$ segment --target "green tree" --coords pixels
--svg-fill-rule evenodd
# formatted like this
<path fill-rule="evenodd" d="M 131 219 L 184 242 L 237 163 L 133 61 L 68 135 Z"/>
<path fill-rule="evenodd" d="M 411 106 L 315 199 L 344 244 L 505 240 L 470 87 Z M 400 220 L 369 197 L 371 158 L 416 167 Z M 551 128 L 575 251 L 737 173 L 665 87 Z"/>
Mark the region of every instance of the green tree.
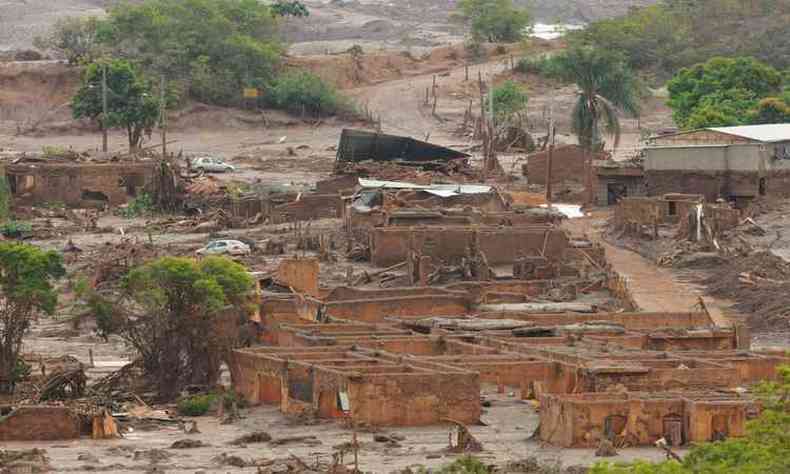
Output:
<path fill-rule="evenodd" d="M 271 6 L 272 12 L 277 16 L 305 17 L 309 16 L 309 11 L 305 5 L 301 1 L 287 0 L 276 0 Z"/>
<path fill-rule="evenodd" d="M 0 393 L 8 394 L 13 392 L 19 365 L 19 354 L 23 338 L 30 325 L 31 318 L 37 314 L 53 314 L 57 304 L 57 294 L 52 285 L 54 279 L 62 277 L 65 273 L 60 255 L 52 251 L 44 251 L 34 246 L 17 243 L 1 242 L 0 247 Z"/>
<path fill-rule="evenodd" d="M 189 258 L 163 257 L 132 270 L 125 279 L 125 298 L 120 305 L 123 309 L 115 312 L 122 319 L 117 325 L 120 336 L 139 354 L 146 373 L 156 381 L 162 399 L 173 399 L 186 384 L 212 385 L 217 382 L 221 361 L 228 360 L 230 350 L 242 343 L 244 326 L 247 322 L 253 279 L 243 266 L 223 257 L 209 257 L 197 262 Z"/>
<path fill-rule="evenodd" d="M 33 44 L 38 48 L 44 50 L 52 49 L 65 57 L 70 64 L 74 65 L 93 61 L 99 55 L 99 45 L 97 39 L 97 32 L 98 18 L 92 17 L 68 17 L 57 20 L 47 35 L 42 37 L 36 37 Z"/>
<path fill-rule="evenodd" d="M 126 129 L 130 151 L 138 149 L 142 142 L 144 133 L 150 134 L 159 116 L 159 100 L 152 92 L 150 86 L 135 70 L 131 64 L 123 60 L 113 60 L 108 62 L 96 62 L 88 66 L 83 74 L 81 86 L 72 100 L 72 111 L 75 118 L 86 117 L 99 122 L 105 128 L 121 128 Z M 107 116 L 103 112 L 103 77 L 106 73 L 107 88 Z"/>
<path fill-rule="evenodd" d="M 499 86 L 494 88 L 493 93 L 493 104 L 497 122 L 501 123 L 510 121 L 511 118 L 525 111 L 528 101 L 528 95 L 517 82 L 509 80 L 503 83 Z"/>
<path fill-rule="evenodd" d="M 780 94 L 783 76 L 773 68 L 750 57 L 728 58 L 716 57 L 706 62 L 682 69 L 669 81 L 668 86 L 670 97 L 668 104 L 673 110 L 673 118 L 680 127 L 688 129 L 724 124 L 729 125 L 749 123 L 752 110 L 757 108 L 760 99 Z"/>
<path fill-rule="evenodd" d="M 561 68 L 566 79 L 575 83 L 579 90 L 577 100 L 572 112 L 571 121 L 572 130 L 578 137 L 580 145 L 589 151 L 603 146 L 602 137 L 603 133 L 611 135 L 615 148 L 619 143 L 621 132 L 621 126 L 618 114 L 618 109 L 630 115 L 636 115 L 639 110 L 639 84 L 632 72 L 617 54 L 589 47 L 583 47 L 572 49 L 559 57 Z"/>
<path fill-rule="evenodd" d="M 693 446 L 682 462 L 670 461 L 654 464 L 643 462 L 623 464 L 599 463 L 591 469 L 590 474 L 761 474 L 790 472 L 790 366 L 779 367 L 778 381 L 762 383 L 756 390 L 763 406 L 763 411 L 758 419 L 748 422 L 746 437 Z"/>
<path fill-rule="evenodd" d="M 478 41 L 501 42 L 516 42 L 523 38 L 525 32 L 532 22 L 530 13 L 527 9 L 514 7 L 512 0 L 460 0 L 458 7 L 458 16 L 468 27 L 473 40 Z"/>
<path fill-rule="evenodd" d="M 108 17 L 99 27 L 99 39 L 118 56 L 132 60 L 151 76 L 166 75 L 170 81 L 182 81 L 188 84 L 187 89 L 192 96 L 215 100 L 218 105 L 235 105 L 240 102 L 242 87 L 261 86 L 273 79 L 283 51 L 278 40 L 277 15 L 270 6 L 255 0 L 144 0 L 138 4 L 122 3 L 110 9 Z M 192 88 L 191 77 L 197 66 L 203 74 L 220 78 L 217 84 L 220 91 L 216 93 L 211 92 L 210 81 L 203 80 Z"/>
<path fill-rule="evenodd" d="M 786 93 L 784 97 L 771 97 L 760 100 L 755 109 L 752 110 L 748 121 L 753 124 L 763 124 L 786 123 L 790 123 L 790 97 Z"/>

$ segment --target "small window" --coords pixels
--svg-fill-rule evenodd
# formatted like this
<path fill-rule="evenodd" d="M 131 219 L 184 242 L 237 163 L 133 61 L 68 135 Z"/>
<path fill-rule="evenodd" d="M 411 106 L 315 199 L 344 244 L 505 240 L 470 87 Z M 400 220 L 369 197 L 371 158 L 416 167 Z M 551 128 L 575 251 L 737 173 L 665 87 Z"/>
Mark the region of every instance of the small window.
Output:
<path fill-rule="evenodd" d="M 671 217 L 677 215 L 677 203 L 673 201 L 669 201 L 668 206 L 668 213 Z"/>

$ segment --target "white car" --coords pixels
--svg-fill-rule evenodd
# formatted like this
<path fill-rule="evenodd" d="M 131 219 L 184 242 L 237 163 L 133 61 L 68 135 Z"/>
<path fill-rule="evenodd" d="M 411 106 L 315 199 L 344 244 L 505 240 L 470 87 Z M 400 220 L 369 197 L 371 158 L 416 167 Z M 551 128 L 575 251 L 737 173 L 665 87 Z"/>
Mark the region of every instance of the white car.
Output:
<path fill-rule="evenodd" d="M 226 163 L 220 159 L 209 157 L 199 157 L 191 160 L 191 167 L 196 170 L 202 172 L 233 172 L 237 169 L 232 165 Z"/>
<path fill-rule="evenodd" d="M 211 242 L 204 247 L 196 251 L 197 256 L 218 255 L 226 254 L 234 256 L 248 255 L 252 252 L 250 246 L 238 240 L 218 240 Z"/>

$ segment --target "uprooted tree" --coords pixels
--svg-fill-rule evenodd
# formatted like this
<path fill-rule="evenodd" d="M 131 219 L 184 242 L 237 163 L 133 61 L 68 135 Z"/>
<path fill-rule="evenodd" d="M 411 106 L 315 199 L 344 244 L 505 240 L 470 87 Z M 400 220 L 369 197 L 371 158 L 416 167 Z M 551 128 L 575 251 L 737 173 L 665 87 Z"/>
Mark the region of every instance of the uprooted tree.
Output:
<path fill-rule="evenodd" d="M 232 349 L 242 344 L 251 307 L 253 282 L 252 278 L 243 266 L 223 257 L 209 257 L 197 262 L 189 258 L 163 257 L 131 270 L 123 282 L 123 296 L 112 313 L 115 320 L 109 329 L 120 335 L 137 353 L 147 376 L 157 385 L 160 398 L 167 400 L 174 398 L 186 385 L 212 386 L 218 380 L 222 361 L 227 361 Z"/>
<path fill-rule="evenodd" d="M 25 244 L 4 242 L 0 244 L 0 394 L 12 394 L 19 375 L 21 362 L 19 356 L 24 335 L 29 328 L 32 318 L 39 314 L 53 314 L 57 304 L 57 293 L 53 287 L 53 281 L 65 274 L 61 256 L 55 252 L 42 250 L 37 247 Z"/>

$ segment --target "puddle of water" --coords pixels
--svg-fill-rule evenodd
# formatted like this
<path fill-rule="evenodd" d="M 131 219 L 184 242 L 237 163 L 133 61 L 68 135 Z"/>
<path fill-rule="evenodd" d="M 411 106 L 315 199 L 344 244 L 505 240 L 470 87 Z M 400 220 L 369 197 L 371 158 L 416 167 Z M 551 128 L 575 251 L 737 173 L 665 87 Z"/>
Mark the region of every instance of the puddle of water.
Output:
<path fill-rule="evenodd" d="M 532 37 L 548 40 L 556 39 L 561 37 L 568 31 L 579 30 L 585 28 L 585 25 L 571 24 L 553 24 L 535 23 L 532 28 L 532 31 L 530 35 Z"/>

